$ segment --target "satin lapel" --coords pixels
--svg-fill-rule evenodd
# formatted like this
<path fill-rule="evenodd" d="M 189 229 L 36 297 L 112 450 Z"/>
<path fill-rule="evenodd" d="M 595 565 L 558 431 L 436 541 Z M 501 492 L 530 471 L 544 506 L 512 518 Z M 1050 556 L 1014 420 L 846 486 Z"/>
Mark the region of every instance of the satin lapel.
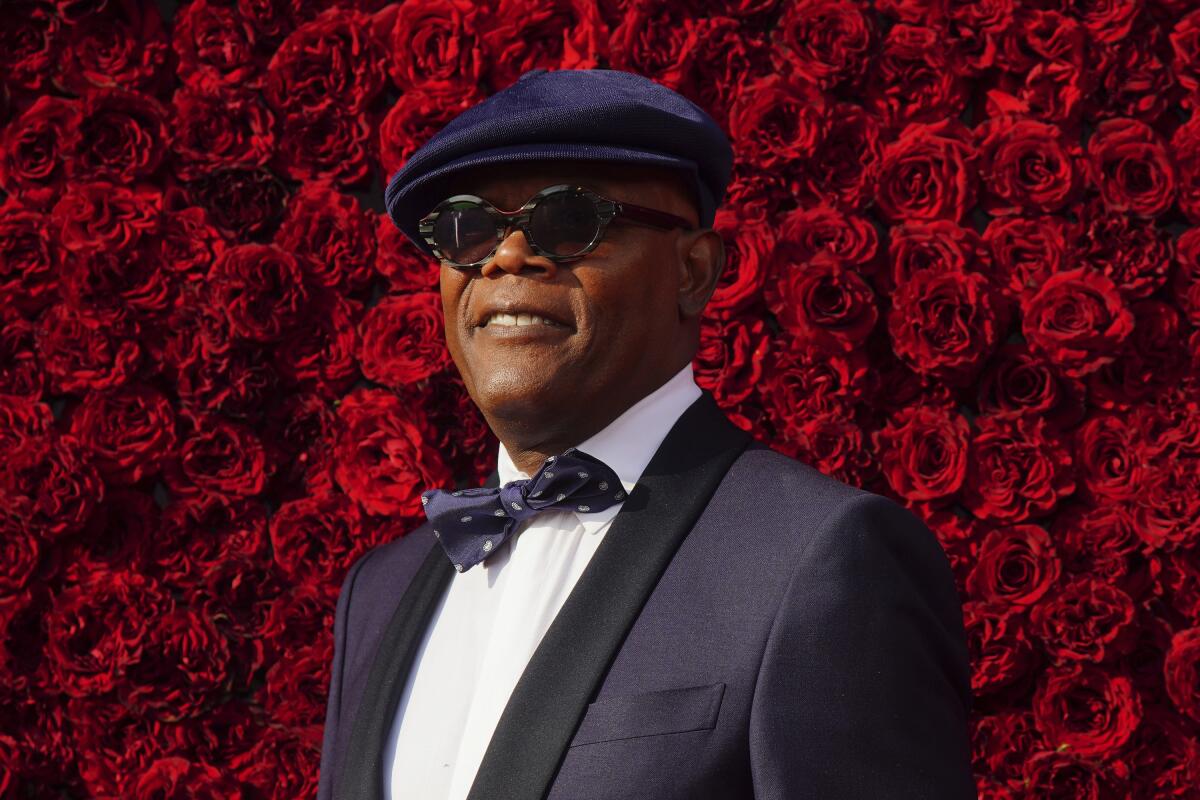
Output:
<path fill-rule="evenodd" d="M 371 667 L 351 732 L 345 760 L 334 796 L 337 800 L 383 800 L 384 770 L 390 766 L 383 763 L 385 750 L 400 698 L 421 641 L 442 593 L 455 572 L 441 545 L 436 540 L 407 588 L 389 622 Z M 498 475 L 494 470 L 484 485 L 498 486 Z"/>
<path fill-rule="evenodd" d="M 752 439 L 727 420 L 707 391 L 681 417 L 664 440 L 539 645 L 513 691 L 493 734 L 467 800 L 536 800 L 547 794 L 575 731 L 627 633 L 683 539 L 687 535 L 731 465 Z"/>

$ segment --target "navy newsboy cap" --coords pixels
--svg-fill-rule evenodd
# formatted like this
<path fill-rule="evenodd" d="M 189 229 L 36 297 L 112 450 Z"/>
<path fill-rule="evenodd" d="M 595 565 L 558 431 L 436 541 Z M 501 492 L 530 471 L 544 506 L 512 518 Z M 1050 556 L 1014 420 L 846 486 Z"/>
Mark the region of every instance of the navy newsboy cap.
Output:
<path fill-rule="evenodd" d="M 694 102 L 650 79 L 632 72 L 604 69 L 556 70 L 533 69 L 509 86 L 459 114 L 412 155 L 392 177 L 385 191 L 385 204 L 392 220 L 422 251 L 433 254 L 418 232 L 419 220 L 444 198 L 434 194 L 438 180 L 458 170 L 488 164 L 539 159 L 581 159 L 664 166 L 682 170 L 694 189 L 701 225 L 710 228 L 729 181 L 734 157 L 731 145 L 717 123 Z"/>

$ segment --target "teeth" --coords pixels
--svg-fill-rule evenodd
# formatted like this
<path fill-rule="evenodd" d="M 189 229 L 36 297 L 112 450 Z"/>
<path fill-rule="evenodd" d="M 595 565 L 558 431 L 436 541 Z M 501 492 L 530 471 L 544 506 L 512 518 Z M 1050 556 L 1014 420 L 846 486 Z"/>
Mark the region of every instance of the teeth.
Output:
<path fill-rule="evenodd" d="M 522 313 L 516 314 L 500 313 L 496 313 L 487 318 L 484 325 L 515 326 L 542 325 L 553 326 L 558 326 L 558 323 L 552 321 L 534 314 Z"/>

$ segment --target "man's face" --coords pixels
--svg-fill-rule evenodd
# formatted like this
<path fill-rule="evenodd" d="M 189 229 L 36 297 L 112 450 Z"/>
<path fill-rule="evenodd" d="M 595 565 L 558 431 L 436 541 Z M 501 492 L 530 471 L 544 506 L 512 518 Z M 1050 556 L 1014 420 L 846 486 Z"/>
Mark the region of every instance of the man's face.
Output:
<path fill-rule="evenodd" d="M 561 425 L 590 417 L 610 419 L 668 378 L 689 359 L 679 304 L 681 284 L 687 284 L 681 228 L 666 231 L 630 223 L 619 217 L 608 226 L 597 248 L 577 260 L 559 264 L 534 253 L 522 232 L 513 228 L 483 268 L 462 270 L 443 264 L 440 279 L 448 347 L 472 397 L 495 428 L 495 420 L 530 420 L 530 424 Z M 579 184 L 603 196 L 673 213 L 696 224 L 698 214 L 681 184 L 663 172 L 592 163 L 559 161 L 496 165 L 460 175 L 445 187 L 446 196 L 463 192 L 480 196 L 502 210 L 515 210 L 544 187 L 561 183 Z M 550 322 L 525 324 L 524 314 Z"/>

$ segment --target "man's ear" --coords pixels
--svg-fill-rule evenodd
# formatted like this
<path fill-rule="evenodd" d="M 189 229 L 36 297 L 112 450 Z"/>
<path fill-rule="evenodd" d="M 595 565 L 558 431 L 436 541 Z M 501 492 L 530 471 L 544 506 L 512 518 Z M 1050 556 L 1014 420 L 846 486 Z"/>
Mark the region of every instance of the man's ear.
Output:
<path fill-rule="evenodd" d="M 712 229 L 702 229 L 689 232 L 680 238 L 680 282 L 678 294 L 679 311 L 682 318 L 693 318 L 699 316 L 715 290 L 725 264 L 725 253 L 724 244 L 720 234 Z"/>

